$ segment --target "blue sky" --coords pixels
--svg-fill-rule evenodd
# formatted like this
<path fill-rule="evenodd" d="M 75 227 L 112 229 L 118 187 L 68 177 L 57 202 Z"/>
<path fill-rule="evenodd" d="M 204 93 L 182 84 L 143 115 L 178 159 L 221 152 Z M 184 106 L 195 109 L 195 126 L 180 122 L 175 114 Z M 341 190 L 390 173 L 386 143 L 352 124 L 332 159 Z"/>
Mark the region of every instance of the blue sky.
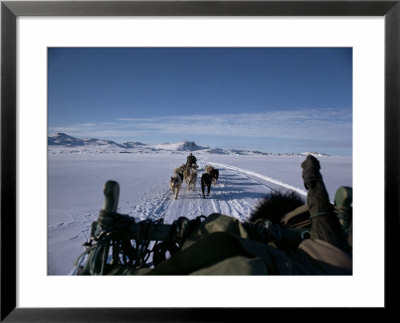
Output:
<path fill-rule="evenodd" d="M 106 139 L 118 142 L 135 141 L 151 144 L 189 140 L 204 146 L 258 150 L 269 152 L 295 152 L 316 151 L 336 155 L 352 155 L 352 48 L 48 48 L 48 133 L 63 132 L 73 136 Z"/>

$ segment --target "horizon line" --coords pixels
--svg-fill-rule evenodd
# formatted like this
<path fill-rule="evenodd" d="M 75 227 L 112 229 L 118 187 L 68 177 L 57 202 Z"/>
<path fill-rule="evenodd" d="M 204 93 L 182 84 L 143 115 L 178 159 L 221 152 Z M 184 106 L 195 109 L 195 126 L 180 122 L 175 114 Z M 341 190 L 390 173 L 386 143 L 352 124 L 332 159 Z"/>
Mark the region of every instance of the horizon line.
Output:
<path fill-rule="evenodd" d="M 210 145 L 205 146 L 201 146 L 196 144 L 195 140 L 183 140 L 172 142 L 165 142 L 154 144 L 150 144 L 138 141 L 130 141 L 120 142 L 113 140 L 100 138 L 90 137 L 76 137 L 68 134 L 64 132 L 57 132 L 47 135 L 48 139 L 53 135 L 61 135 L 59 134 L 65 135 L 69 137 L 78 139 L 83 140 L 102 140 L 109 141 L 118 145 L 123 145 L 132 142 L 138 143 L 148 147 L 155 146 L 172 144 L 185 143 L 192 143 L 201 148 L 196 151 L 208 149 L 220 149 L 228 151 L 243 151 L 259 153 L 276 155 L 283 154 L 295 154 L 299 155 L 310 154 L 315 154 L 327 156 L 336 156 L 351 157 L 353 154 L 347 155 L 336 155 L 330 154 L 320 151 L 311 151 L 295 152 L 291 151 L 281 152 L 274 152 L 258 149 L 253 150 L 249 149 L 232 148 L 214 147 L 208 146 Z M 56 145 L 47 145 L 50 146 L 58 146 Z M 192 150 L 190 150 L 184 150 L 188 152 Z M 129 149 L 129 147 L 126 148 Z"/>

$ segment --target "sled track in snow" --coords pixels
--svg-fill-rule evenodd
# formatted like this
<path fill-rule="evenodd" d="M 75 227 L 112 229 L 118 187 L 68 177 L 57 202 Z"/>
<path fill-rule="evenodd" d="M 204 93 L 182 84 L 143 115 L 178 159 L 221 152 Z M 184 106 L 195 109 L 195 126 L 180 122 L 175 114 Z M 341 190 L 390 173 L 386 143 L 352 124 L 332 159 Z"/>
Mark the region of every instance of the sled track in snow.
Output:
<path fill-rule="evenodd" d="M 307 192 L 301 189 L 282 182 L 266 176 L 257 173 L 252 171 L 225 164 L 209 162 L 209 164 L 217 168 L 221 168 L 231 170 L 248 176 L 257 178 L 262 180 L 270 184 L 270 185 L 261 182 L 257 182 L 268 187 L 270 189 L 274 191 L 279 191 L 284 190 L 289 191 L 293 191 L 303 196 L 307 196 Z"/>
<path fill-rule="evenodd" d="M 306 192 L 303 190 L 282 182 L 246 169 L 239 168 L 234 166 L 218 163 L 199 161 L 200 171 L 197 180 L 195 191 L 188 191 L 186 182 L 183 183 L 177 200 L 175 200 L 169 188 L 169 183 L 162 183 L 155 191 L 146 193 L 143 197 L 142 203 L 135 206 L 135 211 L 141 215 L 141 219 L 147 218 L 153 220 L 163 218 L 165 223 L 170 223 L 182 216 L 192 219 L 200 215 L 207 215 L 213 213 L 221 213 L 226 214 L 238 219 L 243 220 L 248 216 L 256 203 L 262 197 L 260 192 L 258 195 L 247 197 L 245 192 L 241 193 L 233 183 L 223 174 L 233 174 L 235 180 L 241 179 L 244 185 L 256 185 L 262 187 L 266 187 L 264 191 L 293 191 L 302 196 L 306 196 Z M 200 178 L 206 164 L 212 165 L 220 170 L 221 175 L 216 185 L 212 185 L 211 190 L 211 195 L 205 199 L 202 198 L 201 189 Z"/>

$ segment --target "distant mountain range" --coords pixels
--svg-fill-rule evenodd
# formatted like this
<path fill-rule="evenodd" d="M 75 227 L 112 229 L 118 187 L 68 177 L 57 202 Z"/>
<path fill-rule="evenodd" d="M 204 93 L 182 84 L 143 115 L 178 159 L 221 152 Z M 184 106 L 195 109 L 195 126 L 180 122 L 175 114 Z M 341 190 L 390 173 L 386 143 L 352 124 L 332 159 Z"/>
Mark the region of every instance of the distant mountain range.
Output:
<path fill-rule="evenodd" d="M 107 140 L 97 139 L 93 138 L 89 139 L 83 138 L 85 139 L 76 138 L 68 135 L 64 133 L 58 133 L 48 136 L 48 145 L 55 145 L 68 147 L 91 146 L 106 146 L 110 147 L 129 148 L 136 148 L 139 146 L 146 146 L 139 142 L 127 142 L 123 144 L 119 144 L 113 141 Z"/>
<path fill-rule="evenodd" d="M 70 136 L 64 133 L 56 133 L 48 136 L 48 145 L 54 147 L 73 147 L 77 148 L 81 147 L 88 148 L 118 149 L 122 153 L 127 153 L 131 150 L 148 151 L 148 152 L 155 151 L 184 152 L 203 152 L 213 154 L 236 155 L 307 155 L 311 154 L 317 156 L 329 156 L 326 154 L 314 152 L 312 153 L 307 152 L 298 154 L 294 153 L 277 154 L 255 151 L 232 149 L 212 148 L 208 146 L 200 146 L 192 141 L 185 141 L 174 143 L 166 143 L 154 145 L 149 145 L 139 142 L 128 142 L 120 144 L 113 141 L 93 138 L 88 139 L 86 138 L 78 138 Z"/>

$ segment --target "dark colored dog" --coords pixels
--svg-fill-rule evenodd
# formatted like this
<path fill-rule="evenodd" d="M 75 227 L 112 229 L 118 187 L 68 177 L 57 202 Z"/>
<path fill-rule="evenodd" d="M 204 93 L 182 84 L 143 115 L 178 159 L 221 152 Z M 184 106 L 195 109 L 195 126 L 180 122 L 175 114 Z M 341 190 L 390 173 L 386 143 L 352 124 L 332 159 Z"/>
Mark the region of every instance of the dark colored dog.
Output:
<path fill-rule="evenodd" d="M 212 181 L 212 178 L 210 174 L 206 173 L 204 173 L 201 178 L 201 186 L 202 190 L 203 198 L 205 198 L 205 187 L 207 187 L 207 196 L 211 195 L 210 194 L 210 190 Z"/>
<path fill-rule="evenodd" d="M 214 185 L 215 185 L 219 177 L 219 170 L 217 169 L 212 169 L 209 173 L 212 179 Z"/>

